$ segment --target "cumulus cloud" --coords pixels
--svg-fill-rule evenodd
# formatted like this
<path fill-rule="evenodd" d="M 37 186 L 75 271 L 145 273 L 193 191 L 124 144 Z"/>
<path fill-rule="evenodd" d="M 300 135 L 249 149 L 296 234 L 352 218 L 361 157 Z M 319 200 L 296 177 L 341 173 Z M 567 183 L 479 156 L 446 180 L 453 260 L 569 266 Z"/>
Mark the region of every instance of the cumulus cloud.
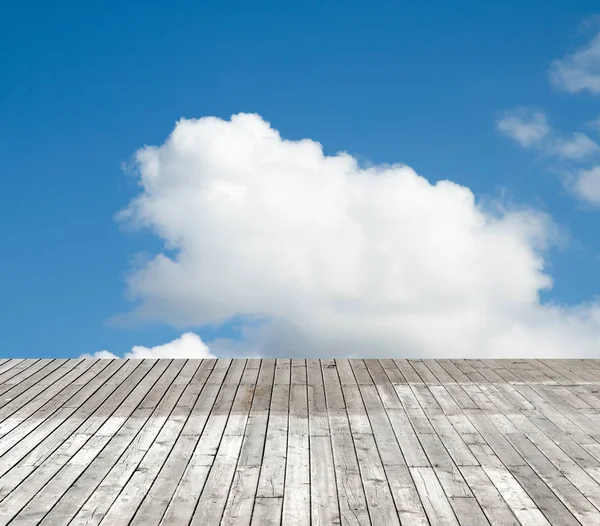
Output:
<path fill-rule="evenodd" d="M 134 346 L 131 351 L 126 353 L 122 358 L 129 359 L 158 359 L 162 358 L 175 359 L 194 359 L 215 358 L 206 344 L 202 341 L 200 337 L 194 333 L 188 332 L 171 342 L 150 348 L 142 346 Z M 81 358 L 116 359 L 120 357 L 106 350 L 102 350 L 92 354 L 84 354 L 79 357 Z"/>
<path fill-rule="evenodd" d="M 547 137 L 551 130 L 544 112 L 526 107 L 521 107 L 506 113 L 497 123 L 497 127 L 501 132 L 517 142 L 524 148 L 530 148 L 539 145 Z"/>
<path fill-rule="evenodd" d="M 551 80 L 553 84 L 562 89 L 572 93 L 582 92 L 586 90 L 593 94 L 600 94 L 600 33 L 598 33 L 587 43 L 584 46 L 560 59 L 553 61 L 549 74 Z"/>
<path fill-rule="evenodd" d="M 135 157 L 141 192 L 118 217 L 128 224 L 153 231 L 164 243 L 165 251 L 137 264 L 128 277 L 128 291 L 137 306 L 124 317 L 130 320 L 159 320 L 179 327 L 221 324 L 234 317 L 243 321 L 241 340 L 211 342 L 211 350 L 220 355 L 258 352 L 264 356 L 416 356 L 425 357 L 590 356 L 599 354 L 600 308 L 596 302 L 572 307 L 541 303 L 539 293 L 552 287 L 552 279 L 544 269 L 546 250 L 557 235 L 551 219 L 537 210 L 479 203 L 469 189 L 447 180 L 432 183 L 404 165 L 361 167 L 350 154 L 324 155 L 320 143 L 310 140 L 287 141 L 258 115 L 238 114 L 227 121 L 215 118 L 182 119 L 163 146 L 141 148 Z"/>

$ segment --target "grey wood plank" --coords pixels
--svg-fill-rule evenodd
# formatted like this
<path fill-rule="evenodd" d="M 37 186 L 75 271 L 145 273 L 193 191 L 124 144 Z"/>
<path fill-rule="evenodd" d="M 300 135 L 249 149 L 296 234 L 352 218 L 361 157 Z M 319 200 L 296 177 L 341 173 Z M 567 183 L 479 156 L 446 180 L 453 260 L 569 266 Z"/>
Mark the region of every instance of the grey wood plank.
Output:
<path fill-rule="evenodd" d="M 337 524 L 341 524 L 340 511 L 339 506 L 331 440 L 329 436 L 317 435 L 310 434 L 311 484 L 310 482 L 311 496 L 311 524 L 315 526 L 321 526 Z"/>
<path fill-rule="evenodd" d="M 433 415 L 429 418 L 432 424 L 454 464 L 458 466 L 478 465 L 478 462 L 460 435 L 455 429 L 451 422 L 446 415 Z"/>
<path fill-rule="evenodd" d="M 204 430 L 197 443 L 192 457 L 163 519 L 163 524 L 179 524 L 183 522 L 203 520 L 206 515 L 213 520 L 221 517 L 228 494 L 224 488 L 228 489 L 227 480 L 231 484 L 244 437 L 243 431 L 246 425 L 251 403 L 254 404 L 254 389 L 245 382 L 248 366 L 256 363 L 239 361 L 234 361 L 223 381 L 223 387 L 212 408 Z M 215 484 L 224 484 L 217 499 Z M 262 363 L 258 362 L 259 370 L 258 379 L 262 373 Z M 241 382 L 242 388 L 235 388 Z M 236 412 L 232 419 L 231 412 Z M 169 484 L 166 478 L 164 484 Z M 219 383 L 214 381 L 215 387 Z M 256 377 L 250 372 L 252 378 Z"/>
<path fill-rule="evenodd" d="M 440 483 L 448 497 L 472 497 L 471 490 L 464 480 L 457 465 L 452 460 L 439 437 L 435 434 L 425 434 L 420 437 L 421 443 L 427 455 Z"/>
<path fill-rule="evenodd" d="M 365 360 L 359 359 L 350 359 L 349 363 L 352 369 L 355 379 L 356 383 L 359 385 L 369 385 L 373 384 L 373 381 L 364 361 Z"/>
<path fill-rule="evenodd" d="M 380 359 L 379 361 L 388 378 L 392 385 L 401 384 L 406 384 L 407 381 L 398 368 L 395 363 L 393 359 Z"/>
<path fill-rule="evenodd" d="M 265 441 L 265 448 L 259 475 L 258 486 L 255 490 L 257 497 L 283 497 L 285 474 L 285 463 L 287 448 L 288 414 L 289 408 L 290 387 L 294 370 L 300 368 L 292 363 L 292 369 L 287 371 L 287 375 L 280 375 L 282 382 L 273 386 L 273 392 L 270 403 L 269 418 Z M 287 384 L 282 380 L 287 377 Z M 307 371 L 304 367 L 304 378 Z"/>
<path fill-rule="evenodd" d="M 505 383 L 505 379 L 498 373 L 496 369 L 491 367 L 487 360 L 483 361 L 481 360 L 477 360 L 472 362 L 474 367 L 478 369 L 476 370 L 490 383 L 495 383 L 493 384 L 501 383 Z M 484 367 L 477 368 L 476 363 L 482 364 Z M 480 386 L 485 384 L 481 383 Z"/>
<path fill-rule="evenodd" d="M 9 391 L 0 396 L 0 421 L 7 413 L 5 409 L 7 405 L 20 407 L 34 398 L 43 391 L 83 362 L 75 360 L 55 360 L 45 368 L 40 373 L 32 375 Z"/>
<path fill-rule="evenodd" d="M 12 375 L 11 373 L 10 378 L 4 379 L 0 388 L 0 392 L 4 392 L 9 389 L 14 389 L 16 386 L 21 384 L 34 375 L 39 379 L 44 377 L 46 373 L 45 369 L 50 366 L 52 371 L 53 370 L 64 363 L 64 360 L 57 360 L 50 358 L 43 358 L 45 359 L 30 360 L 26 360 L 26 366 L 19 370 L 18 374 Z"/>
<path fill-rule="evenodd" d="M 283 501 L 282 497 L 268 498 L 261 497 L 256 499 L 252 516 L 252 526 L 273 526 L 282 524 L 281 520 L 281 516 Z"/>
<path fill-rule="evenodd" d="M 20 397 L 9 402 L 0 409 L 0 437 L 5 435 L 27 419 L 35 415 L 35 420 L 40 423 L 44 420 L 43 415 L 49 413 L 49 408 L 53 406 L 57 408 L 75 391 L 77 386 L 81 387 L 98 372 L 105 368 L 109 364 L 93 360 L 83 360 L 70 371 L 47 388 L 36 394 L 33 389 L 29 389 L 29 394 L 33 394 L 33 398 L 29 397 Z M 42 411 L 38 412 L 42 407 Z"/>
<path fill-rule="evenodd" d="M 106 423 L 125 397 L 136 388 L 138 382 L 149 373 L 154 364 L 141 362 L 141 364 L 133 364 L 133 371 L 125 369 L 125 373 L 131 372 L 132 382 L 113 385 L 106 383 L 101 389 L 108 386 L 108 390 L 101 393 L 105 396 L 97 397 L 93 413 L 81 423 L 76 420 L 68 421 L 71 425 L 67 435 L 68 439 L 63 443 L 53 444 L 50 452 L 44 452 L 43 463 L 26 457 L 36 457 L 36 448 L 7 473 L 0 478 L 0 483 L 3 506 L 0 510 L 0 524 L 13 519 L 35 495 L 55 474 L 62 466 L 71 460 L 97 431 Z M 28 476 L 35 471 L 35 476 Z"/>
<path fill-rule="evenodd" d="M 574 524 L 575 518 L 560 499 L 552 491 L 539 476 L 539 473 L 531 471 L 529 465 L 533 460 L 527 455 L 536 455 L 540 462 L 543 456 L 535 447 L 526 450 L 527 454 L 523 455 L 524 449 L 527 439 L 504 415 L 499 415 L 500 411 L 480 402 L 486 417 L 474 414 L 471 419 L 498 456 L 523 487 L 525 487 L 537 506 L 549 517 L 554 514 L 565 524 Z M 561 481 L 560 486 L 568 491 L 567 486 Z M 494 435 L 494 428 L 498 434 Z M 507 441 L 511 443 L 507 448 Z"/>
<path fill-rule="evenodd" d="M 349 385 L 353 386 L 356 385 L 356 379 L 349 359 L 336 359 L 335 361 L 337 369 L 337 373 L 340 380 L 340 385 Z"/>
<path fill-rule="evenodd" d="M 432 467 L 415 467 L 410 469 L 414 481 L 428 518 L 432 526 L 442 526 L 459 525 L 455 513 L 437 478 Z"/>
<path fill-rule="evenodd" d="M 467 497 L 461 498 L 451 497 L 449 500 L 457 518 L 461 526 L 489 526 L 490 523 L 487 518 L 476 499 L 473 497 Z"/>
<path fill-rule="evenodd" d="M 576 366 L 577 360 L 569 360 L 565 361 L 561 360 L 536 360 L 536 362 L 543 365 L 545 370 L 552 369 L 562 376 L 561 383 L 578 383 L 587 381 L 598 382 L 600 379 L 596 374 L 593 374 L 593 369 L 586 370 L 585 368 L 579 367 Z"/>
<path fill-rule="evenodd" d="M 486 360 L 490 367 L 503 381 L 508 383 L 517 382 L 522 381 L 502 364 L 508 360 Z"/>
<path fill-rule="evenodd" d="M 208 524 L 219 524 L 223 515 L 224 507 L 234 476 L 242 443 L 243 437 L 236 435 L 224 435 L 210 470 L 190 523 L 191 526 L 196 526 Z"/>
<path fill-rule="evenodd" d="M 590 502 L 535 446 L 528 438 L 521 434 L 515 435 L 509 435 L 509 440 L 520 452 L 537 475 L 550 489 L 569 511 L 575 517 L 583 524 L 600 524 L 600 512 Z M 556 509 L 564 509 L 557 506 L 552 508 L 551 514 L 547 517 L 555 516 Z"/>
<path fill-rule="evenodd" d="M 346 409 L 345 400 L 343 394 L 335 360 L 322 359 L 321 362 L 322 376 L 324 388 L 326 403 L 330 421 L 332 414 L 339 412 L 344 416 Z"/>
<path fill-rule="evenodd" d="M 39 426 L 23 438 L 17 435 L 17 440 L 13 439 L 15 433 L 10 433 L 0 439 L 0 450 L 5 454 L 0 457 L 0 480 L 4 480 L 7 473 L 11 469 L 10 478 L 14 480 L 18 477 L 17 473 L 23 474 L 23 478 L 43 462 L 49 456 L 77 429 L 98 413 L 102 416 L 104 407 L 110 407 L 114 400 L 114 393 L 123 391 L 120 382 L 122 378 L 134 374 L 139 367 L 139 363 L 124 362 L 114 364 L 116 367 L 108 367 L 103 371 L 86 386 L 65 402 L 60 410 L 60 415 L 56 415 Z M 5 490 L 0 488 L 0 499 L 6 495 Z M 108 379 L 117 377 L 117 383 L 111 383 Z M 19 470 L 15 467 L 20 464 Z M 11 485 L 6 485 L 7 490 Z"/>
<path fill-rule="evenodd" d="M 461 370 L 469 379 L 473 383 L 486 383 L 487 379 L 471 364 L 469 360 L 461 359 L 453 359 L 452 361 L 457 368 Z"/>
<path fill-rule="evenodd" d="M 445 466 L 446 471 L 450 471 L 451 475 L 449 480 L 453 485 L 457 483 L 462 487 L 463 483 L 457 476 L 457 466 L 472 465 L 479 465 L 477 460 L 459 434 L 438 402 L 439 399 L 443 404 L 452 408 L 454 414 L 461 414 L 456 410 L 459 406 L 451 404 L 451 398 L 443 386 L 435 386 L 431 385 L 426 388 L 418 386 L 413 387 L 422 408 L 436 434 L 423 434 L 421 441 L 430 460 L 434 466 Z M 438 473 L 438 476 L 444 485 L 445 475 Z M 451 494 L 445 486 L 444 488 L 449 496 L 462 496 Z M 471 496 L 468 492 L 463 496 Z M 444 448 L 438 447 L 443 443 Z M 438 434 L 441 440 L 437 438 Z"/>
<path fill-rule="evenodd" d="M 291 359 L 276 359 L 275 364 L 275 375 L 273 384 L 277 385 L 281 384 L 288 385 L 290 384 L 291 370 Z"/>
<path fill-rule="evenodd" d="M 391 423 L 393 430 L 406 464 L 411 467 L 424 466 L 430 466 L 429 461 L 422 447 L 417 434 L 414 429 L 406 412 L 402 409 L 388 409 L 387 413 Z"/>
<path fill-rule="evenodd" d="M 462 474 L 486 516 L 489 522 L 493 526 L 518 526 L 520 523 L 500 493 L 489 478 L 484 469 L 479 466 L 461 466 L 460 469 Z"/>
<path fill-rule="evenodd" d="M 394 363 L 408 383 L 411 384 L 413 383 L 420 384 L 424 383 L 423 379 L 419 375 L 412 366 L 410 360 L 402 359 L 393 359 Z"/>
<path fill-rule="evenodd" d="M 463 385 L 459 384 L 455 385 L 451 384 L 446 384 L 442 387 L 444 387 L 454 400 L 459 407 L 463 410 L 474 409 L 478 409 L 478 406 L 465 390 Z M 442 404 L 438 399 L 438 403 Z M 452 413 L 447 413 L 445 414 L 449 415 Z"/>
<path fill-rule="evenodd" d="M 368 509 L 372 524 L 400 525 L 400 522 L 382 461 L 373 435 L 369 434 L 353 434 L 357 454 L 358 462 L 366 498 Z"/>
<path fill-rule="evenodd" d="M 20 371 L 9 379 L 5 380 L 0 386 L 0 396 L 6 400 L 15 397 L 28 387 L 32 381 L 30 378 L 33 377 L 33 381 L 37 381 L 47 375 L 47 369 L 53 370 L 62 363 L 51 359 L 41 359 L 32 363 L 27 367 Z M 18 365 L 15 369 L 19 367 Z"/>
<path fill-rule="evenodd" d="M 262 473 L 266 456 L 276 455 L 280 458 L 285 455 L 285 440 L 282 444 L 271 440 L 270 445 L 278 445 L 280 449 L 271 451 L 267 449 L 267 436 L 279 433 L 286 433 L 287 425 L 282 429 L 283 408 L 287 408 L 292 364 L 278 361 L 263 361 L 257 385 L 257 390 L 250 404 L 244 406 L 244 412 L 248 415 L 246 428 L 241 432 L 246 445 L 243 445 L 225 507 L 221 524 L 250 524 L 252 513 L 252 504 L 258 491 L 259 480 L 261 476 L 268 476 Z M 274 496 L 276 486 L 281 486 L 280 494 L 282 498 L 285 472 L 284 462 L 281 471 L 272 474 L 271 482 Z M 255 459 L 249 463 L 243 459 Z"/>
<path fill-rule="evenodd" d="M 1 379 L 2 379 L 5 372 L 15 367 L 20 363 L 26 361 L 23 359 L 10 359 L 3 361 L 3 362 L 0 366 L 0 379 Z M 0 384 L 3 382 L 0 380 Z"/>
<path fill-rule="evenodd" d="M 590 499 L 600 496 L 600 487 L 597 483 L 600 479 L 600 460 L 591 454 L 578 443 L 572 439 L 559 428 L 543 416 L 534 414 L 529 418 L 522 414 L 509 416 L 512 422 L 547 456 L 549 460 L 577 486 Z"/>
<path fill-rule="evenodd" d="M 552 422 L 566 430 L 568 434 L 582 432 L 592 437 L 593 441 L 597 443 L 596 437 L 600 438 L 600 426 L 587 418 L 582 414 L 578 412 L 571 406 L 558 396 L 551 392 L 543 389 L 543 386 L 537 386 L 521 384 L 519 385 L 515 384 L 515 388 L 522 395 L 541 413 Z"/>
<path fill-rule="evenodd" d="M 188 384 L 200 365 L 197 360 L 187 360 L 182 368 L 179 360 L 175 360 L 159 380 L 152 391 L 140 405 L 139 410 L 151 413 L 139 432 L 133 436 L 123 433 L 120 437 L 112 439 L 107 448 L 86 470 L 78 480 L 67 492 L 45 518 L 42 524 L 52 525 L 61 523 L 81 526 L 85 525 L 90 526 L 99 524 L 109 508 L 138 466 L 168 418 Z M 163 389 L 169 383 L 163 396 L 157 401 Z"/>
<path fill-rule="evenodd" d="M 375 385 L 361 385 L 359 387 L 371 426 L 379 454 L 384 465 L 388 466 L 393 465 L 407 465 L 387 413 L 382 403 Z"/>
<path fill-rule="evenodd" d="M 182 433 L 193 408 L 208 381 L 205 385 L 199 385 L 191 382 L 184 391 L 169 418 L 165 423 L 136 470 L 104 516 L 100 524 L 105 526 L 129 523 L 134 520 L 137 511 L 145 500 L 147 504 L 141 510 L 142 518 L 147 518 L 149 511 L 155 511 L 159 516 L 163 515 L 179 479 L 169 488 L 164 483 L 164 478 L 158 481 L 157 488 L 163 488 L 169 494 L 162 496 L 152 491 L 152 487 L 161 471 L 165 469 L 165 473 L 180 476 L 198 441 L 197 436 Z M 218 408 L 228 412 L 227 404 L 231 405 L 231 401 L 224 393 L 230 393 L 223 388 L 222 405 Z M 145 499 L 149 494 L 154 498 L 154 503 Z M 174 449 L 177 443 L 178 447 Z"/>
<path fill-rule="evenodd" d="M 262 360 L 256 388 L 251 404 L 242 403 L 241 408 L 249 414 L 245 430 L 242 434 L 236 434 L 230 433 L 229 424 L 223 434 L 223 441 L 234 436 L 242 440 L 238 443 L 231 442 L 231 447 L 225 456 L 220 455 L 222 445 L 220 446 L 194 513 L 191 524 L 213 524 L 221 516 L 228 524 L 232 519 L 232 515 L 222 516 L 227 513 L 226 506 L 228 499 L 237 498 L 232 493 L 231 487 L 238 471 L 244 470 L 246 477 L 241 481 L 247 484 L 244 488 L 251 488 L 254 497 L 259 476 L 260 460 L 263 451 L 266 428 L 275 372 L 275 360 Z M 247 469 L 252 467 L 258 468 L 254 470 Z M 233 523 L 247 523 L 245 522 L 230 522 Z M 244 518 L 249 519 L 249 515 Z"/>
<path fill-rule="evenodd" d="M 410 360 L 398 359 L 272 359 L 179 361 L 77 360 L 0 360 L 0 490 L 0 524 L 69 524 L 75 525 L 216 523 L 227 524 L 428 524 L 600 524 L 600 360 Z"/>
<path fill-rule="evenodd" d="M 330 432 L 323 376 L 320 360 L 316 359 L 307 359 L 308 401 L 308 416 L 311 436 L 328 436 Z"/>
<path fill-rule="evenodd" d="M 504 465 L 509 466 L 525 466 L 526 462 L 510 443 L 498 430 L 486 416 L 483 412 L 477 411 L 466 411 L 468 418 L 493 451 L 495 456 L 499 458 Z M 479 460 L 481 465 L 484 465 L 480 458 Z"/>
<path fill-rule="evenodd" d="M 45 365 L 48 361 L 41 362 L 40 360 L 34 359 L 28 359 L 24 360 L 17 360 L 11 367 L 7 367 L 0 375 L 0 393 L 3 393 L 19 382 L 22 377 L 27 374 L 26 370 L 34 366 L 39 367 Z M 34 373 L 37 369 L 33 369 Z"/>
<path fill-rule="evenodd" d="M 580 523 L 549 487 L 545 484 L 531 467 L 527 466 L 512 466 L 510 469 L 511 473 L 515 478 L 519 484 L 529 495 L 536 505 L 550 523 L 565 525 L 576 525 Z"/>
<path fill-rule="evenodd" d="M 371 376 L 384 408 L 389 409 L 401 409 L 402 407 L 401 401 L 395 391 L 394 387 L 385 371 L 378 360 L 365 360 L 365 363 Z"/>
<path fill-rule="evenodd" d="M 403 408 L 406 412 L 417 435 L 433 433 L 435 432 L 420 403 L 412 386 L 406 385 L 396 385 L 395 389 L 402 403 Z M 431 407 L 435 410 L 442 410 L 438 407 Z"/>
<path fill-rule="evenodd" d="M 239 460 L 239 466 L 255 465 L 260 466 L 262 462 L 264 448 L 268 424 L 273 388 L 275 369 L 275 360 L 263 360 L 246 427 Z"/>
<path fill-rule="evenodd" d="M 453 415 L 459 415 L 463 413 L 462 408 L 449 391 L 446 385 L 429 385 L 429 390 L 439 406 L 442 410 L 444 415 L 448 416 Z M 464 393 L 461 387 L 457 385 L 454 385 L 450 388 L 460 389 Z M 473 402 L 469 397 L 469 408 L 476 408 L 476 406 L 470 407 Z M 468 396 L 465 392 L 464 396 Z"/>
<path fill-rule="evenodd" d="M 213 362 L 206 360 L 208 369 L 199 373 L 201 380 L 191 381 L 182 395 L 185 399 L 177 403 L 174 413 L 187 417 L 179 433 L 179 437 L 189 437 L 190 441 L 195 442 L 195 448 L 176 487 L 162 519 L 162 523 L 171 525 L 187 523 L 191 520 L 201 492 L 206 482 L 208 475 L 223 442 L 222 432 L 224 419 L 228 414 L 227 405 L 231 406 L 232 384 L 226 384 L 226 379 L 232 365 L 232 360 L 217 360 Z M 246 367 L 245 373 L 248 369 L 249 360 L 235 366 L 230 377 L 238 378 L 239 386 L 244 386 L 244 374 L 240 375 L 240 368 Z M 131 486 L 133 492 L 135 487 Z"/>
<path fill-rule="evenodd" d="M 537 360 L 527 360 L 527 362 L 531 367 L 536 369 L 540 371 L 553 381 L 559 383 L 566 382 L 572 383 L 574 377 L 576 382 L 581 380 L 580 376 L 573 375 L 567 370 L 567 374 L 571 377 L 570 381 L 561 371 L 561 369 L 565 370 L 559 366 L 558 371 L 556 368 L 549 365 L 549 362 Z"/>
<path fill-rule="evenodd" d="M 150 524 L 163 516 L 178 485 L 197 445 L 199 439 L 199 435 L 181 434 L 177 436 L 175 432 L 170 436 L 174 437 L 171 449 L 166 456 L 166 460 L 158 470 L 154 468 L 156 476 L 152 481 L 150 488 L 146 491 L 129 524 L 131 525 Z M 179 412 L 183 413 L 169 418 L 169 425 L 175 418 L 180 420 L 179 427 L 182 431 L 186 421 L 185 411 L 180 411 L 185 404 L 191 409 L 192 403 L 200 393 L 188 391 L 182 394 L 183 404 L 175 404 L 175 413 Z M 145 470 L 146 480 L 151 479 L 152 469 Z M 119 518 L 124 520 L 128 515 L 123 513 L 121 508 Z M 145 469 L 146 456 L 140 464 L 141 469 Z M 200 376 L 204 375 L 204 371 L 194 372 Z M 148 455 L 153 455 L 154 451 L 150 447 Z M 159 434 L 157 439 L 164 440 L 164 436 Z M 136 490 L 143 486 L 138 481 Z M 134 505 L 130 505 L 129 510 L 134 509 Z M 243 367 L 243 361 L 240 361 L 240 366 Z M 192 379 L 191 386 L 196 383 Z"/>
<path fill-rule="evenodd" d="M 410 364 L 417 373 L 423 382 L 427 384 L 439 384 L 440 381 L 423 360 L 409 360 Z"/>
<path fill-rule="evenodd" d="M 526 491 L 510 471 L 503 466 L 498 466 L 482 465 L 483 469 L 514 514 L 522 525 L 549 526 L 550 522 L 546 518 Z"/>
<path fill-rule="evenodd" d="M 307 382 L 306 359 L 292 359 L 291 380 L 291 385 L 305 385 Z"/>
<path fill-rule="evenodd" d="M 57 463 L 55 467 L 55 473 L 42 489 L 38 490 L 35 495 L 13 520 L 13 524 L 26 524 L 39 523 L 86 469 L 89 465 L 94 463 L 101 452 L 106 452 L 105 447 L 122 429 L 125 436 L 134 436 L 142 426 L 148 415 L 144 410 L 136 411 L 146 398 L 152 395 L 152 391 L 158 381 L 170 364 L 168 360 L 157 362 L 144 377 L 121 402 L 115 410 L 68 462 L 62 466 Z M 39 481 L 39 473 L 34 476 Z M 159 390 L 162 395 L 162 386 Z M 130 425 L 126 427 L 128 420 Z"/>
<path fill-rule="evenodd" d="M 519 365 L 519 369 L 528 373 L 534 380 L 534 382 L 545 383 L 553 383 L 554 381 L 542 368 L 538 366 L 537 360 L 523 359 Z"/>
<path fill-rule="evenodd" d="M 525 360 L 518 360 L 504 359 L 497 361 L 507 370 L 511 372 L 518 382 L 531 383 L 536 383 L 536 378 L 531 375 L 525 366 L 526 364 Z M 546 377 L 547 381 L 550 379 Z M 501 373 L 497 370 L 498 374 Z"/>
<path fill-rule="evenodd" d="M 437 382 L 431 382 L 434 383 L 439 383 L 443 384 L 450 383 L 456 383 L 456 381 L 441 365 L 438 360 L 430 359 L 422 360 L 423 363 L 431 372 L 437 379 Z"/>
<path fill-rule="evenodd" d="M 447 359 L 441 359 L 437 361 L 441 368 L 445 370 L 452 379 L 457 383 L 470 383 L 471 381 L 451 360 Z"/>
<path fill-rule="evenodd" d="M 328 361 L 322 361 L 324 382 L 329 418 L 333 466 L 335 473 L 335 482 L 337 490 L 336 505 L 339 509 L 339 522 L 344 526 L 369 525 L 371 524 L 353 440 L 339 371 L 339 367 L 328 367 Z M 311 462 L 318 462 L 319 454 L 311 445 Z M 346 382 L 350 382 L 354 378 L 350 365 L 350 375 L 346 375 Z M 311 488 L 313 495 L 318 492 L 312 484 Z M 314 506 L 315 499 L 313 496 L 312 501 Z"/>
<path fill-rule="evenodd" d="M 412 476 L 408 467 L 395 465 L 396 466 L 385 466 L 385 471 L 388 482 L 401 524 L 407 524 L 417 526 L 424 526 L 429 524 L 428 520 Z"/>
<path fill-rule="evenodd" d="M 310 526 L 311 515 L 310 486 L 309 422 L 308 415 L 308 394 L 307 385 L 292 385 L 290 389 L 288 436 L 286 464 L 286 471 L 283 502 L 282 524 L 297 524 L 301 526 Z"/>
<path fill-rule="evenodd" d="M 265 466 L 238 466 L 235 471 L 233 481 L 229 493 L 223 516 L 220 525 L 250 525 L 253 518 L 253 510 L 257 501 L 264 501 L 265 504 L 272 503 L 280 508 L 277 513 L 278 518 L 276 524 L 279 524 L 281 512 L 282 497 L 257 497 L 257 483 L 260 473 Z M 257 518 L 262 518 L 264 510 L 260 510 L 256 515 Z M 282 465 L 283 470 L 285 473 L 285 464 Z"/>

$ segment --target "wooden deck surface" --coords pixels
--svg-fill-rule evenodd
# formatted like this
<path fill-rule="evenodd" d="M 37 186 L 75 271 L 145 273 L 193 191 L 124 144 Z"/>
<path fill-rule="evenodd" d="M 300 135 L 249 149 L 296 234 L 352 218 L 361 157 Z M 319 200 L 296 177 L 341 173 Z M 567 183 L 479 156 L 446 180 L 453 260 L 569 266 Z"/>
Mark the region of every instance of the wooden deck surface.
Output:
<path fill-rule="evenodd" d="M 0 360 L 0 525 L 210 525 L 498 525 L 600 525 L 600 360 L 287 360 Z"/>

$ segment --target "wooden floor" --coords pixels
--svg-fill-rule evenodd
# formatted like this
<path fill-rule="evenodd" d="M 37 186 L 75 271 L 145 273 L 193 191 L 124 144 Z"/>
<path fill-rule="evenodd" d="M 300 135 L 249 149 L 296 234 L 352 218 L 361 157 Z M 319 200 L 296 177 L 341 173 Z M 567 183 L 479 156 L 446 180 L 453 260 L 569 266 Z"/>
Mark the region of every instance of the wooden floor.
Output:
<path fill-rule="evenodd" d="M 326 360 L 0 360 L 0 524 L 89 525 L 336 525 L 543 525 L 600 525 L 600 360 Z"/>

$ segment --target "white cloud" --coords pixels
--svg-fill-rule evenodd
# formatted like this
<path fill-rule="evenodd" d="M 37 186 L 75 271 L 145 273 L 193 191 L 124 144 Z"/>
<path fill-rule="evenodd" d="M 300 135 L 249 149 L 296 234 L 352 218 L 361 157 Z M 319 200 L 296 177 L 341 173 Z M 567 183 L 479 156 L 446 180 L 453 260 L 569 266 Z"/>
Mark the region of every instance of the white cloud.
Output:
<path fill-rule="evenodd" d="M 567 55 L 561 59 L 553 61 L 549 73 L 551 81 L 558 87 L 567 91 L 574 93 L 580 92 L 586 90 L 593 94 L 600 94 L 600 33 L 594 36 L 591 41 L 573 53 Z"/>
<path fill-rule="evenodd" d="M 600 146 L 593 140 L 583 133 L 576 132 L 568 139 L 559 139 L 552 145 L 552 149 L 556 155 L 572 160 L 580 161 L 584 159 L 600 152 Z"/>
<path fill-rule="evenodd" d="M 504 117 L 497 122 L 497 126 L 500 131 L 520 144 L 523 148 L 532 149 L 542 156 L 552 158 L 553 171 L 560 173 L 565 188 L 577 198 L 589 204 L 600 205 L 598 166 L 588 169 L 583 169 L 598 162 L 600 152 L 600 145 L 586 134 L 579 132 L 572 133 L 570 137 L 566 137 L 550 127 L 544 112 L 533 108 L 521 107 L 506 113 Z M 589 43 L 575 52 L 553 62 L 550 69 L 550 78 L 554 84 L 570 92 L 576 92 L 587 90 L 594 94 L 600 94 L 600 32 Z M 586 124 L 600 130 L 600 118 Z M 588 25 L 599 21 L 595 19 L 588 21 Z"/>
<path fill-rule="evenodd" d="M 534 149 L 543 155 L 556 157 L 569 160 L 580 161 L 600 152 L 600 146 L 592 139 L 582 132 L 576 132 L 565 138 L 555 131 L 548 123 L 545 113 L 536 109 L 525 107 L 520 107 L 505 113 L 504 117 L 497 122 L 498 130 L 515 141 L 522 147 L 526 149 Z"/>
<path fill-rule="evenodd" d="M 228 121 L 212 118 L 181 120 L 163 146 L 142 148 L 136 155 L 141 192 L 119 217 L 140 228 L 149 228 L 162 239 L 168 251 L 136 266 L 128 279 L 128 289 L 137 306 L 128 319 L 160 320 L 178 326 L 217 325 L 235 316 L 246 322 L 242 342 L 210 342 L 213 352 L 256 353 L 269 356 L 372 356 L 473 357 L 592 356 L 600 354 L 600 305 L 593 303 L 571 307 L 540 303 L 540 292 L 552 287 L 552 279 L 544 270 L 544 252 L 556 235 L 551 219 L 536 210 L 482 206 L 469 189 L 446 180 L 434 184 L 402 165 L 361 168 L 348 153 L 325 157 L 319 144 L 310 140 L 286 141 L 258 115 L 240 114 Z"/>
<path fill-rule="evenodd" d="M 597 118 L 587 123 L 589 126 L 597 131 L 600 131 L 600 117 L 597 117 Z"/>
<path fill-rule="evenodd" d="M 524 148 L 531 148 L 540 145 L 551 131 L 544 112 L 525 107 L 521 107 L 506 113 L 504 117 L 497 122 L 497 127 L 501 132 L 517 142 Z"/>
<path fill-rule="evenodd" d="M 181 358 L 188 359 L 196 359 L 215 358 L 206 344 L 202 341 L 200 337 L 194 333 L 188 332 L 169 343 L 149 348 L 141 346 L 134 346 L 131 351 L 126 353 L 122 358 L 129 359 L 143 359 L 147 358 L 154 359 L 164 358 L 175 359 Z M 104 350 L 91 354 L 84 354 L 79 357 L 81 358 L 115 359 L 120 357 L 108 351 Z"/>
<path fill-rule="evenodd" d="M 587 170 L 581 170 L 579 173 L 574 186 L 575 193 L 583 200 L 594 205 L 600 205 L 600 165 Z"/>

